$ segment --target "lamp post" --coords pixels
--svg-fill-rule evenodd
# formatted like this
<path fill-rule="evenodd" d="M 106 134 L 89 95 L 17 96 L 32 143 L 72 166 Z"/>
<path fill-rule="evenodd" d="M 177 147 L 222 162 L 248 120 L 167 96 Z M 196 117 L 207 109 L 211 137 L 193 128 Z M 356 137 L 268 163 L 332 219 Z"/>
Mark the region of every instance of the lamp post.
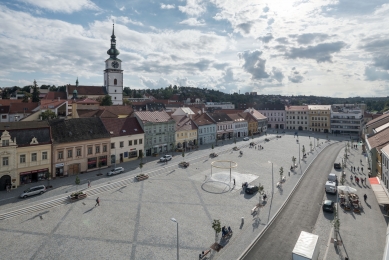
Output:
<path fill-rule="evenodd" d="M 178 222 L 175 218 L 171 218 L 171 221 L 175 222 L 177 225 L 177 260 L 179 260 L 179 239 L 178 226 Z"/>
<path fill-rule="evenodd" d="M 274 180 L 273 167 L 273 163 L 270 161 L 267 162 L 270 163 L 272 166 L 272 183 L 271 181 L 272 192 L 271 201 L 269 209 L 268 220 L 268 224 L 269 222 L 271 209 L 273 197 L 274 195 Z"/>
<path fill-rule="evenodd" d="M 300 143 L 298 143 L 299 147 L 299 165 L 300 163 L 300 159 L 301 161 L 300 154 Z"/>

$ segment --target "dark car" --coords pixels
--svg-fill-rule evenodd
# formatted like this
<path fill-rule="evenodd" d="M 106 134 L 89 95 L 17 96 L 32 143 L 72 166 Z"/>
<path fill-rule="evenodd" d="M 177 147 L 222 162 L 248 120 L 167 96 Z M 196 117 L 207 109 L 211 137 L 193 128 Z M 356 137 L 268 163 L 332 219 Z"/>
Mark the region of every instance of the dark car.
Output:
<path fill-rule="evenodd" d="M 334 168 L 337 169 L 341 169 L 341 164 L 339 163 L 334 163 Z"/>
<path fill-rule="evenodd" d="M 323 204 L 323 211 L 325 211 L 333 213 L 335 209 L 335 202 L 334 202 L 330 200 L 325 200 Z"/>
<path fill-rule="evenodd" d="M 245 188 L 245 193 L 248 194 L 253 194 L 257 192 L 258 192 L 259 188 L 258 186 L 256 186 L 250 185 Z"/>

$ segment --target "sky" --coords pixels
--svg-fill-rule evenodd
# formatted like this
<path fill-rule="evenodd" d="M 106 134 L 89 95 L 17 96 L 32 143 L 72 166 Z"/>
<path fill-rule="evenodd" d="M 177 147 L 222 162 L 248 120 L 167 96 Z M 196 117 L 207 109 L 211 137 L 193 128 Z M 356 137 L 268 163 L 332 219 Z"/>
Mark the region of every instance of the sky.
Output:
<path fill-rule="evenodd" d="M 103 86 L 103 74 L 112 32 L 112 24 L 114 20 L 117 44 L 124 73 L 124 87 L 139 89 L 152 89 L 173 85 L 215 89 L 228 93 L 255 91 L 259 94 L 312 95 L 339 97 L 371 96 L 389 96 L 389 0 L 383 0 L 226 0 L 164 0 L 160 1 L 138 0 L 115 0 L 111 1 L 93 0 L 0 0 L 0 87 L 31 85 L 35 79 L 39 85 L 45 84 L 56 85 L 74 84 L 78 76 L 80 85 Z"/>

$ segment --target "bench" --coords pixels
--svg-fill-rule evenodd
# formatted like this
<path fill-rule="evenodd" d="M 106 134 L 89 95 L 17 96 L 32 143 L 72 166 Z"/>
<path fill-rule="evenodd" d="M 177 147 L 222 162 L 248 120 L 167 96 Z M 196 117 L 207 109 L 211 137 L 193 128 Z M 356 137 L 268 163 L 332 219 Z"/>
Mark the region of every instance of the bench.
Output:
<path fill-rule="evenodd" d="M 211 250 L 212 249 L 209 249 L 203 252 L 205 253 L 203 254 L 198 255 L 200 256 L 199 259 L 201 260 L 206 259 L 207 255 L 210 254 Z"/>

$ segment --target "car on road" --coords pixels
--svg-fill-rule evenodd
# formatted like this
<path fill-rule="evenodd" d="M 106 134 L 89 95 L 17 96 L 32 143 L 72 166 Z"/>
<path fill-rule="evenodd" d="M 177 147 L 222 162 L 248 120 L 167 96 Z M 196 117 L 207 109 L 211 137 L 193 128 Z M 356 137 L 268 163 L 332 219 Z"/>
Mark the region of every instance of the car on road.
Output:
<path fill-rule="evenodd" d="M 245 193 L 248 194 L 253 194 L 257 192 L 258 192 L 259 188 L 258 186 L 250 185 L 245 188 Z"/>
<path fill-rule="evenodd" d="M 164 155 L 164 156 L 160 158 L 160 162 L 164 162 L 172 160 L 172 156 L 170 155 Z"/>
<path fill-rule="evenodd" d="M 243 139 L 244 141 L 248 141 L 249 139 L 249 137 L 244 137 Z"/>
<path fill-rule="evenodd" d="M 335 202 L 331 200 L 325 200 L 323 203 L 323 211 L 329 212 L 333 213 L 335 209 Z"/>
<path fill-rule="evenodd" d="M 117 167 L 113 169 L 107 173 L 107 176 L 110 176 L 122 173 L 124 172 L 124 168 L 122 167 Z"/>
<path fill-rule="evenodd" d="M 37 186 L 31 187 L 23 192 L 20 196 L 22 198 L 27 198 L 27 197 L 39 194 L 44 194 L 42 193 L 46 192 L 46 187 L 44 185 L 41 185 Z"/>
<path fill-rule="evenodd" d="M 334 169 L 341 169 L 341 164 L 339 163 L 334 163 Z"/>

